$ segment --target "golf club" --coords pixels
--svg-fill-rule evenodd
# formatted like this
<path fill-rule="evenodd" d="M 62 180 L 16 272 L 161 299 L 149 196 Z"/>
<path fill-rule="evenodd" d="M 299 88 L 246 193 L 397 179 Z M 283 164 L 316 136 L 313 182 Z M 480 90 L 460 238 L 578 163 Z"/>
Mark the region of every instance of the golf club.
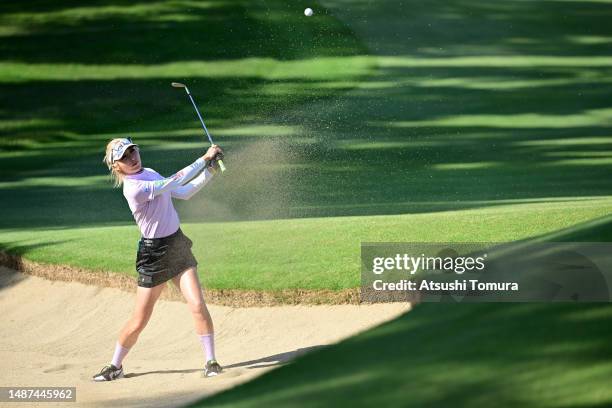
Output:
<path fill-rule="evenodd" d="M 211 145 L 215 144 L 214 143 L 208 131 L 203 119 L 193 98 L 186 85 L 181 83 L 176 82 L 172 82 L 171 85 L 176 88 L 184 88 L 196 112 Z M 222 173 L 226 170 L 222 160 L 218 160 L 219 167 Z"/>

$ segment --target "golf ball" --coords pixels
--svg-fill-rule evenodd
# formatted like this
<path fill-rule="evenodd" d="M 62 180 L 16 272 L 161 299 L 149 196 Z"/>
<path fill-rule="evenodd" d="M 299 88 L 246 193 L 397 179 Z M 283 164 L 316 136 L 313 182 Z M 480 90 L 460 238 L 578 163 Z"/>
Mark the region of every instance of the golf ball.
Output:
<path fill-rule="evenodd" d="M 313 15 L 314 12 L 313 11 L 311 8 L 306 8 L 304 11 L 304 15 L 309 17 Z"/>

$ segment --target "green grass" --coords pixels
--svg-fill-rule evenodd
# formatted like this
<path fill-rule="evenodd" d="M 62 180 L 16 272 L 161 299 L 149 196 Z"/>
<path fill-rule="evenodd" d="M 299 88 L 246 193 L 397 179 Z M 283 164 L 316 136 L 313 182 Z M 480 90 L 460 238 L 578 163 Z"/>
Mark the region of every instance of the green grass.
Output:
<path fill-rule="evenodd" d="M 200 272 L 207 287 L 273 290 L 289 288 L 328 289 L 354 288 L 360 286 L 360 242 L 434 242 L 440 239 L 440 231 L 446 231 L 444 237 L 449 242 L 472 242 L 476 236 L 482 242 L 503 242 L 525 239 L 602 241 L 611 240 L 609 210 L 612 203 L 612 196 L 608 198 L 527 203 L 509 203 L 490 208 L 422 214 L 391 216 L 345 217 L 214 223 L 202 224 L 188 223 L 183 225 L 184 232 L 195 242 L 193 250 L 200 263 Z M 10 252 L 22 254 L 29 259 L 41 262 L 67 264 L 84 268 L 101 269 L 134 275 L 133 255 L 139 235 L 136 227 L 132 225 L 48 230 L 7 230 L 3 233 L 1 246 Z"/>
<path fill-rule="evenodd" d="M 229 172 L 191 201 L 177 204 L 185 232 L 193 239 L 203 281 L 210 288 L 282 289 L 287 288 L 352 288 L 359 285 L 359 243 L 363 241 L 612 241 L 610 168 L 612 69 L 611 1 L 528 1 L 440 0 L 417 2 L 327 0 L 317 3 L 270 1 L 61 1 L 3 2 L 0 7 L 0 248 L 33 260 L 132 274 L 138 233 L 120 191 L 111 189 L 101 161 L 106 140 L 130 134 L 141 145 L 144 164 L 168 175 L 185 165 L 205 149 L 200 128 L 185 96 L 168 87 L 171 80 L 188 83 L 212 133 L 226 149 Z M 610 307 L 593 305 L 484 305 L 428 304 L 393 322 L 298 360 L 250 383 L 206 401 L 206 405 L 278 405 L 287 406 L 352 405 L 601 407 L 610 405 Z M 304 18 L 301 11 L 307 6 L 315 9 L 315 17 Z"/>
<path fill-rule="evenodd" d="M 367 186 L 367 195 L 353 184 L 338 186 L 339 193 L 352 189 L 361 193 L 361 199 L 377 205 L 361 208 L 364 213 L 418 212 L 411 220 L 427 216 L 436 221 L 422 239 L 454 239 L 464 233 L 468 240 L 513 239 L 529 236 L 552 241 L 611 241 L 612 235 L 608 205 L 601 205 L 602 217 L 582 223 L 575 219 L 565 230 L 558 223 L 578 214 L 587 215 L 579 197 L 608 196 L 609 150 L 612 134 L 606 94 L 610 93 L 609 47 L 612 31 L 606 21 L 612 14 L 609 2 L 526 2 L 442 1 L 398 3 L 332 0 L 324 2 L 378 54 L 379 71 L 347 97 L 346 111 L 361 119 L 356 133 L 349 125 L 327 157 L 362 159 L 368 175 L 380 176 Z M 308 406 L 393 406 L 442 407 L 455 406 L 602 407 L 612 404 L 608 378 L 612 373 L 609 324 L 612 310 L 608 305 L 476 304 L 423 304 L 396 320 L 335 345 L 316 351 L 250 382 L 193 406 Z M 394 229 L 412 237 L 413 227 L 399 224 Z M 468 212 L 434 212 L 454 207 L 474 209 Z M 335 197 L 335 211 L 345 210 L 343 198 Z M 565 209 L 556 214 L 555 206 Z"/>
<path fill-rule="evenodd" d="M 34 2 L 0 5 L 0 192 L 2 204 L 0 247 L 30 259 L 132 274 L 137 231 L 121 192 L 111 188 L 100 159 L 107 139 L 130 134 L 141 145 L 144 164 L 168 175 L 187 164 L 205 148 L 194 112 L 184 95 L 168 86 L 173 79 L 188 83 L 199 103 L 211 132 L 226 149 L 228 172 L 191 201 L 176 203 L 186 232 L 193 238 L 205 285 L 220 288 L 344 288 L 358 286 L 360 241 L 509 241 L 543 236 L 549 240 L 586 227 L 609 214 L 612 192 L 609 182 L 612 136 L 609 96 L 612 89 L 612 58 L 607 52 L 612 36 L 606 3 L 484 2 L 437 1 L 421 3 L 327 1 L 312 5 L 317 15 L 305 19 L 300 2 L 180 1 L 165 2 Z M 606 221 L 590 239 L 610 240 Z"/>
<path fill-rule="evenodd" d="M 612 405 L 612 390 L 609 386 L 609 379 L 612 374 L 612 347 L 609 341 L 612 329 L 608 323 L 612 316 L 612 306 L 599 304 L 566 305 L 520 304 L 423 304 L 398 319 L 332 346 L 317 350 L 250 382 L 190 406 L 195 407 L 258 407 L 262 406 L 303 407 L 345 406 L 349 400 L 351 406 L 472 407 L 510 406 L 533 407 L 603 407 Z"/>

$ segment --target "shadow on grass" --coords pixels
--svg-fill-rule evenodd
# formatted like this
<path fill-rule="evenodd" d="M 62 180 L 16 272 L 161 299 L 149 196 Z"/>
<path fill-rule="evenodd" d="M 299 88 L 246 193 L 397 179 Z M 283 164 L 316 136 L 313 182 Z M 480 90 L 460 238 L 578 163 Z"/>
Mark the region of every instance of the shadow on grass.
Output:
<path fill-rule="evenodd" d="M 240 59 L 250 57 L 264 57 L 282 60 L 298 58 L 307 55 L 353 55 L 356 48 L 347 28 L 337 25 L 330 18 L 304 19 L 299 6 L 278 2 L 266 2 L 210 0 L 198 2 L 128 1 L 110 1 L 89 1 L 76 4 L 68 1 L 52 2 L 32 2 L 28 4 L 3 4 L 0 8 L 0 18 L 6 27 L 14 31 L 13 35 L 0 38 L 0 52 L 6 60 L 33 63 L 118 64 L 154 64 L 183 61 Z"/>
<path fill-rule="evenodd" d="M 608 393 L 607 379 L 612 373 L 612 366 L 606 362 L 612 357 L 612 328 L 607 323 L 612 316 L 612 306 L 606 303 L 594 304 L 517 304 L 423 303 L 401 317 L 341 343 L 315 352 L 252 381 L 190 406 L 217 406 L 228 404 L 235 406 L 328 406 L 348 401 L 357 406 L 420 406 L 435 407 L 458 406 L 570 406 L 605 406 L 612 403 L 612 393 Z M 607 216 L 572 227 L 530 239 L 535 242 L 579 240 L 585 242 L 608 241 L 612 218 Z M 597 402 L 591 400 L 591 395 L 599 395 Z"/>
<path fill-rule="evenodd" d="M 64 239 L 60 240 L 54 241 L 41 242 L 34 244 L 19 244 L 19 242 L 15 242 L 7 243 L 0 242 L 0 251 L 2 252 L 9 253 L 18 257 L 19 256 L 27 254 L 30 251 L 38 248 L 47 247 L 54 245 L 57 245 L 72 241 L 73 240 L 69 240 Z M 14 269 L 19 269 L 18 267 Z"/>
<path fill-rule="evenodd" d="M 612 216 L 609 215 L 590 220 L 586 222 L 553 232 L 529 238 L 522 242 L 612 242 Z"/>
<path fill-rule="evenodd" d="M 611 402 L 612 396 L 605 394 L 606 378 L 612 369 L 604 362 L 612 356 L 609 340 L 612 330 L 606 322 L 612 315 L 612 307 L 608 305 L 477 304 L 423 304 L 402 317 L 337 345 L 309 355 L 293 364 L 281 367 L 251 382 L 191 406 L 216 406 L 230 403 L 234 406 L 253 406 L 258 404 L 304 406 L 327 406 L 347 401 L 358 406 L 384 405 L 389 406 L 452 406 L 541 406 L 550 403 L 554 406 L 563 406 L 569 400 L 586 403 L 593 392 L 600 392 L 601 401 Z"/>
<path fill-rule="evenodd" d="M 483 274 L 463 275 L 465 279 L 476 278 L 480 282 L 517 282 L 521 290 L 515 293 L 487 292 L 477 293 L 477 298 L 473 296 L 463 296 L 461 302 L 549 302 L 610 302 L 612 294 L 609 282 L 612 282 L 612 256 L 609 243 L 612 242 L 612 216 L 605 216 L 574 226 L 531 238 L 488 248 L 487 268 Z M 446 296 L 444 300 L 454 302 L 453 296 Z M 457 278 L 456 274 L 450 274 L 449 279 Z M 558 244 L 554 245 L 545 245 L 553 242 Z"/>
<path fill-rule="evenodd" d="M 226 148 L 230 171 L 203 196 L 182 204 L 184 221 L 216 221 L 299 217 L 419 213 L 537 201 L 545 203 L 612 196 L 608 177 L 612 163 L 609 95 L 612 89 L 611 63 L 605 57 L 612 31 L 607 23 L 611 8 L 606 4 L 548 1 L 497 3 L 458 0 L 422 5 L 412 2 L 399 7 L 395 2 L 351 3 L 328 1 L 315 18 L 307 19 L 283 3 L 266 3 L 265 8 L 249 7 L 240 2 L 175 3 L 112 3 L 112 8 L 45 4 L 27 24 L 15 17 L 12 24 L 22 33 L 3 37 L 0 48 L 11 60 L 33 63 L 127 64 L 157 64 L 166 62 L 240 60 L 255 56 L 285 61 L 314 60 L 316 64 L 303 69 L 328 69 L 329 79 L 307 80 L 298 76 L 270 80 L 253 73 L 213 77 L 204 72 L 177 79 L 190 83 L 214 137 Z M 57 178 L 104 175 L 100 161 L 106 139 L 147 131 L 141 139 L 145 164 L 168 176 L 202 151 L 201 136 L 190 104 L 167 86 L 173 71 L 169 67 L 165 77 L 131 79 L 122 77 L 96 80 L 41 80 L 0 84 L 3 183 L 0 189 L 9 216 L 0 221 L 0 227 L 36 227 L 130 221 L 122 196 L 98 180 L 64 187 L 53 184 Z M 348 57 L 366 52 L 353 33 L 368 46 L 378 70 L 367 78 L 340 75 L 319 56 L 347 57 L 345 67 L 356 62 Z M 52 53 L 54 40 L 73 45 Z M 39 197 L 56 197 L 40 212 Z M 134 36 L 134 29 L 148 34 L 151 27 L 158 27 L 159 33 Z M 5 18 L 17 9 L 6 5 Z M 92 47 L 82 38 L 89 38 L 101 47 Z M 35 217 L 24 219 L 23 212 L 37 213 Z"/>

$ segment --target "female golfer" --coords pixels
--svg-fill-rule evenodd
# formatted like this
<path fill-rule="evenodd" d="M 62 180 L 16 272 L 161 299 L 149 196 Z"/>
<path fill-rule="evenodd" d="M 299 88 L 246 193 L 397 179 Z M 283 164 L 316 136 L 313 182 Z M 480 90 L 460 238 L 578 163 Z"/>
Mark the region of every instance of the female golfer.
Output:
<path fill-rule="evenodd" d="M 142 167 L 138 146 L 128 138 L 110 140 L 107 146 L 104 161 L 109 169 L 117 187 L 123 185 L 123 192 L 142 235 L 138 245 L 136 268 L 139 274 L 135 310 L 119 334 L 112 361 L 93 377 L 94 381 L 110 381 L 124 376 L 122 362 L 149 321 L 155 304 L 169 279 L 180 289 L 187 302 L 194 319 L 196 332 L 203 348 L 206 362 L 203 375 L 209 377 L 221 373 L 221 367 L 215 359 L 213 322 L 204 301 L 197 273 L 197 262 L 191 251 L 192 241 L 184 235 L 179 227 L 179 218 L 172 204 L 172 198 L 189 199 L 211 180 L 217 169 L 217 160 L 222 158 L 223 151 L 216 145 L 211 146 L 203 157 L 170 177 L 164 178 L 152 169 Z"/>

